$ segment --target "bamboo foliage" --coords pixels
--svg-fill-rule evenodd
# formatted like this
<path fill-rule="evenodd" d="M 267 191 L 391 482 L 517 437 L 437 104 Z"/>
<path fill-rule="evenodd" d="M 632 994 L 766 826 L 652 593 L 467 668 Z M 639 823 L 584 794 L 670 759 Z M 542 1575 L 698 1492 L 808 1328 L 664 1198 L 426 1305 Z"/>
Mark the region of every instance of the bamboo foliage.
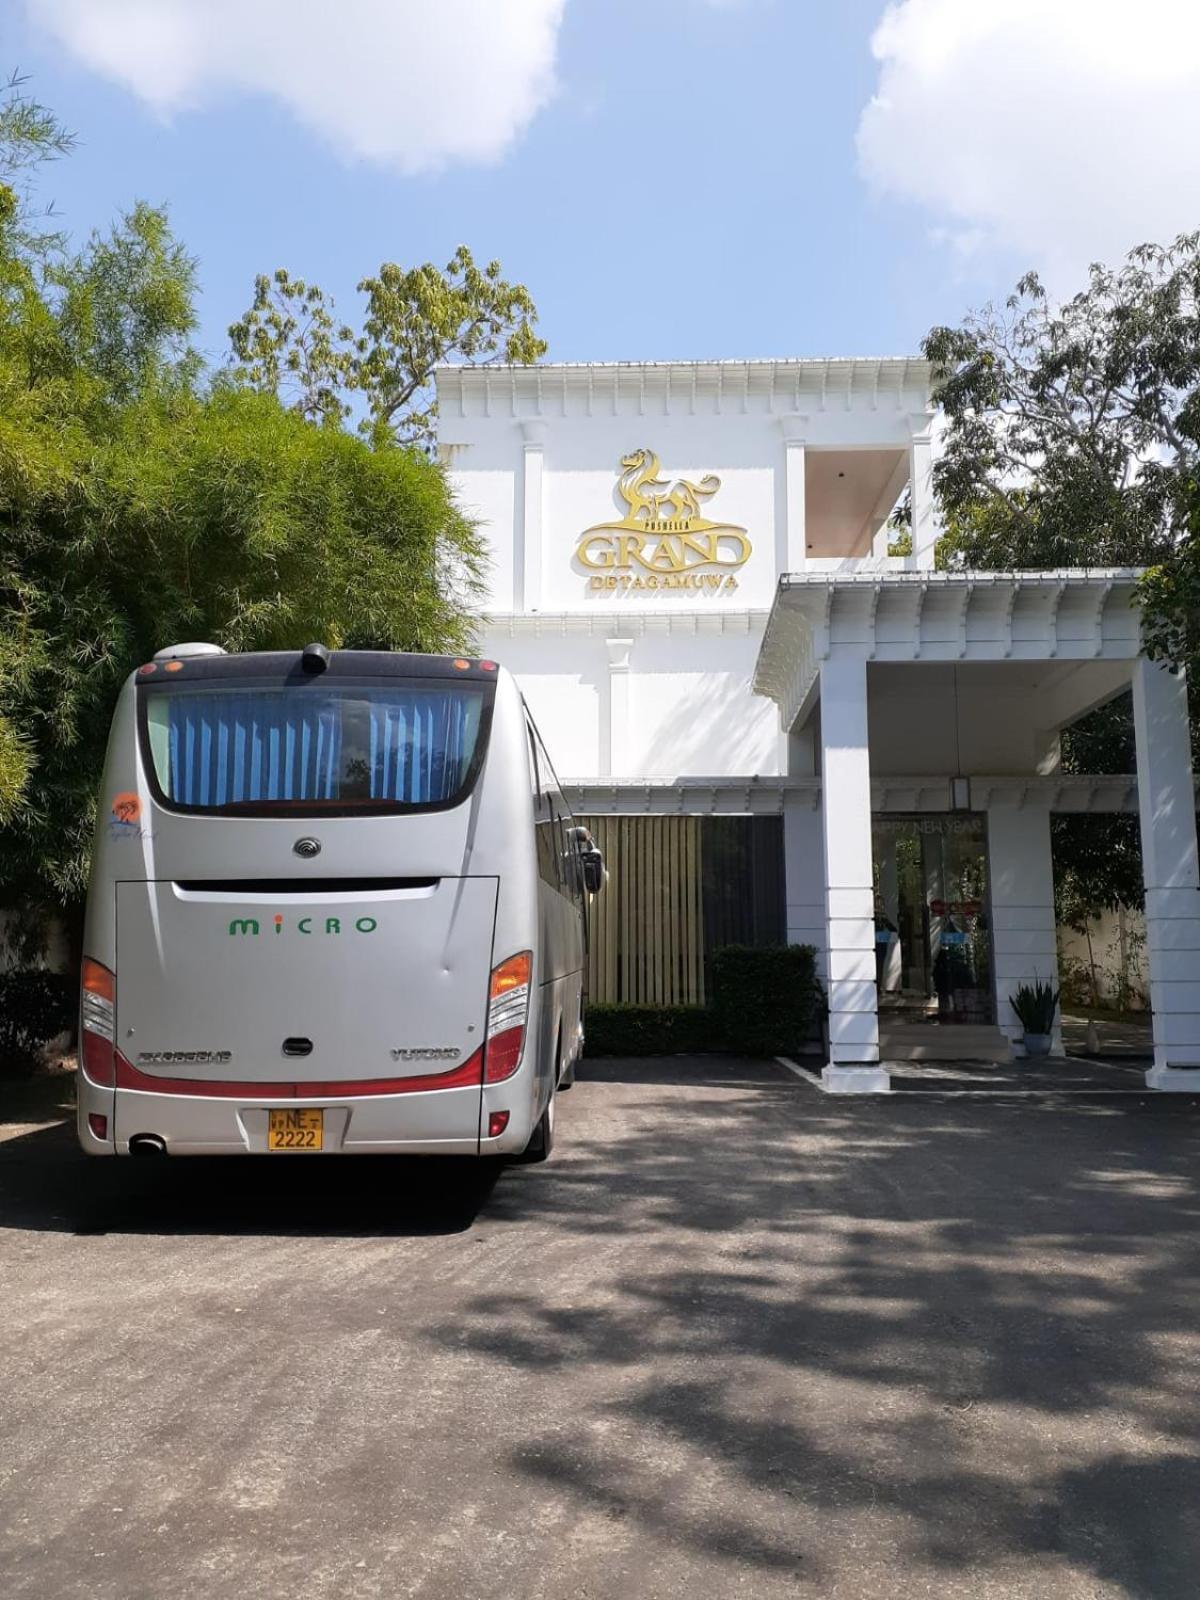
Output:
<path fill-rule="evenodd" d="M 705 1002 L 701 882 L 700 818 L 693 816 L 581 817 L 591 830 L 608 866 L 608 884 L 590 904 L 589 998 L 600 1003 L 626 1002 L 661 1006 Z"/>

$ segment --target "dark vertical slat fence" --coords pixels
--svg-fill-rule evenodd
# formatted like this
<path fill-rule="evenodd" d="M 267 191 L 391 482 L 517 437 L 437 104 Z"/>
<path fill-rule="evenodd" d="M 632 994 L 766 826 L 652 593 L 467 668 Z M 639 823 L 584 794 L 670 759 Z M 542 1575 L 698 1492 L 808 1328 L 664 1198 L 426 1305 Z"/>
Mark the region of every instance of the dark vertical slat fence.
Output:
<path fill-rule="evenodd" d="M 705 1001 L 707 957 L 724 944 L 781 944 L 786 936 L 782 820 L 775 817 L 599 816 L 579 818 L 591 829 L 606 858 L 610 876 L 604 893 L 592 900 L 589 960 L 589 996 L 592 1001 L 669 1005 Z"/>

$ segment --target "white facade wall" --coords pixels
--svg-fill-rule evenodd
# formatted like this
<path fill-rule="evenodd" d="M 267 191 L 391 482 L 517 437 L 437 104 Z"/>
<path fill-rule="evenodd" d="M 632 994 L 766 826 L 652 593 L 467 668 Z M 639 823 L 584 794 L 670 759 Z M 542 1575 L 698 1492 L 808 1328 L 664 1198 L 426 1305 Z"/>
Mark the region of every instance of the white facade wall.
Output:
<path fill-rule="evenodd" d="M 892 452 L 902 477 L 883 494 L 895 499 L 908 468 L 915 429 L 928 431 L 927 370 L 922 362 L 755 363 L 654 366 L 445 369 L 439 375 L 439 441 L 459 502 L 479 521 L 491 558 L 489 620 L 480 647 L 516 673 L 562 779 L 775 776 L 787 766 L 776 708 L 752 690 L 753 669 L 779 574 L 806 563 L 805 464 L 814 451 L 861 452 L 877 466 Z M 617 490 L 621 458 L 641 447 L 658 455 L 664 485 L 720 478 L 720 489 L 701 506 L 707 519 L 743 529 L 753 549 L 731 586 L 712 591 L 662 586 L 597 588 L 576 553 L 582 533 L 627 512 Z M 851 493 L 855 476 L 852 460 L 839 480 Z"/>
<path fill-rule="evenodd" d="M 1057 974 L 1048 815 L 1072 790 L 1058 772 L 1057 730 L 1134 681 L 1147 902 L 1146 939 L 1155 1028 L 1155 1086 L 1200 1086 L 1200 918 L 1184 685 L 1142 661 L 1132 573 L 941 574 L 931 571 L 938 529 L 931 491 L 937 432 L 924 362 L 833 361 L 444 369 L 438 374 L 439 446 L 461 505 L 478 520 L 492 561 L 482 650 L 516 673 L 563 782 L 604 792 L 625 812 L 718 808 L 764 812 L 775 795 L 784 821 L 787 937 L 817 945 L 830 998 L 830 1087 L 883 1088 L 876 995 L 870 810 L 945 811 L 954 775 L 979 781 L 964 804 L 987 811 L 997 1023 L 1013 1039 L 1019 1030 L 1007 1000 L 1018 983 Z M 888 558 L 885 521 L 907 481 L 912 497 L 913 555 Z M 679 533 L 665 563 L 661 535 Z"/>
<path fill-rule="evenodd" d="M 788 943 L 812 945 L 817 952 L 818 972 L 824 982 L 828 976 L 826 879 L 821 811 L 809 795 L 797 794 L 787 797 L 783 815 L 785 868 L 786 934 Z"/>

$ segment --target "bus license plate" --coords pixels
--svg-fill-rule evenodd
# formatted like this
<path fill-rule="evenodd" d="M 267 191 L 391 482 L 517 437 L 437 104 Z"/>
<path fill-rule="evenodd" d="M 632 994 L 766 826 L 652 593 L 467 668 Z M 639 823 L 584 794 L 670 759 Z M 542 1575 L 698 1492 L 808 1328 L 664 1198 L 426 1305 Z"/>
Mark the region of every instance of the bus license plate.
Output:
<path fill-rule="evenodd" d="M 268 1110 L 268 1151 L 320 1151 L 323 1145 L 323 1109 L 302 1109 L 290 1110 Z"/>

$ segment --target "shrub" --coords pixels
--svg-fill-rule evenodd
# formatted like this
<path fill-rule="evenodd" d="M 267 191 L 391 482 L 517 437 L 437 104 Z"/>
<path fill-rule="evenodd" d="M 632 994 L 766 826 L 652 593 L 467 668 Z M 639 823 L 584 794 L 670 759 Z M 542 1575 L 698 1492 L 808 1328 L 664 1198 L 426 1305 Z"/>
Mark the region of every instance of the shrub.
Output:
<path fill-rule="evenodd" d="M 1027 1035 L 1044 1036 L 1052 1033 L 1060 994 L 1050 983 L 1038 980 L 1032 985 L 1021 983 L 1010 998 L 1010 1004 Z"/>
<path fill-rule="evenodd" d="M 70 976 L 39 969 L 20 969 L 0 973 L 0 1071 L 30 1071 L 36 1066 L 41 1048 L 73 1025 L 76 994 L 75 982 Z"/>
<path fill-rule="evenodd" d="M 660 1006 L 633 1004 L 595 1004 L 587 1006 L 585 1018 L 586 1052 L 588 1056 L 641 1056 L 710 1051 L 719 1044 L 714 1017 L 708 1008 L 696 1005 Z"/>
<path fill-rule="evenodd" d="M 824 1011 L 824 994 L 815 972 L 815 952 L 808 946 L 727 946 L 715 952 L 711 960 L 711 1005 L 657 1006 L 633 1004 L 591 1004 L 585 1013 L 587 1055 L 638 1056 L 723 1050 L 746 1055 L 771 1055 L 798 1052 L 815 1034 Z"/>
<path fill-rule="evenodd" d="M 747 1055 L 795 1054 L 813 1037 L 824 1010 L 824 993 L 816 975 L 815 952 L 811 946 L 793 945 L 785 946 L 727 946 L 714 952 L 711 958 L 712 1005 L 718 1032 L 728 1048 Z"/>

